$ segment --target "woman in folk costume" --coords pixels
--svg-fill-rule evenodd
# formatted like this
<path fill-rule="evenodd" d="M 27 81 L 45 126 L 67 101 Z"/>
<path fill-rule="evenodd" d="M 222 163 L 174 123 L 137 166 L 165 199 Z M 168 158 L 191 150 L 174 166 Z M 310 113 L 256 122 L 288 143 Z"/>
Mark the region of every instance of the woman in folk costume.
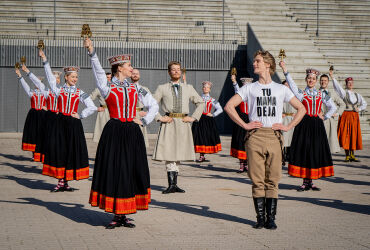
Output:
<path fill-rule="evenodd" d="M 36 89 L 31 89 L 25 80 L 22 76 L 19 69 L 16 67 L 15 71 L 18 77 L 18 79 L 27 94 L 31 100 L 31 108 L 28 113 L 26 119 L 23 132 L 22 141 L 22 150 L 27 151 L 33 152 L 33 156 L 32 160 L 37 162 L 41 161 L 41 152 L 43 133 L 42 129 L 42 125 L 44 121 L 45 117 L 45 93 L 39 89 L 36 84 Z M 39 82 L 40 80 L 29 71 L 25 64 L 22 64 L 22 70 L 27 73 L 27 76 L 34 82 L 36 78 Z"/>
<path fill-rule="evenodd" d="M 51 129 L 50 134 L 50 138 L 48 152 L 44 157 L 43 174 L 59 179 L 58 185 L 50 192 L 73 191 L 73 188 L 69 187 L 68 181 L 86 179 L 89 177 L 89 168 L 88 155 L 86 141 L 82 124 L 81 119 L 85 118 L 94 113 L 97 109 L 93 102 L 87 93 L 76 87 L 78 79 L 78 74 L 79 68 L 74 66 L 64 67 L 65 79 L 65 83 L 61 88 L 57 87 L 57 83 L 56 78 L 52 72 L 44 52 L 40 49 L 39 55 L 42 59 L 46 73 L 47 78 L 53 93 L 58 96 L 57 102 L 58 110 L 57 120 Z M 77 112 L 80 101 L 87 106 L 81 113 L 81 116 Z"/>
<path fill-rule="evenodd" d="M 202 83 L 203 87 L 202 89 L 203 91 L 202 97 L 205 103 L 205 108 L 199 122 L 193 122 L 192 126 L 192 130 L 195 152 L 201 154 L 197 162 L 202 162 L 206 160 L 204 155 L 216 153 L 222 150 L 220 138 L 217 126 L 214 117 L 215 117 L 223 112 L 221 105 L 213 98 L 209 94 L 211 90 L 212 84 L 210 81 L 205 81 Z M 212 107 L 216 110 L 211 114 Z"/>
<path fill-rule="evenodd" d="M 313 184 L 312 179 L 318 179 L 322 177 L 334 176 L 334 168 L 329 145 L 323 121 L 330 118 L 336 112 L 336 107 L 331 98 L 323 92 L 315 89 L 320 71 L 310 68 L 306 70 L 306 79 L 307 86 L 304 91 L 299 89 L 286 69 L 285 62 L 281 61 L 280 64 L 290 88 L 298 99 L 302 102 L 306 109 L 306 114 L 300 123 L 295 128 L 291 144 L 288 172 L 291 176 L 303 178 L 303 183 L 296 191 L 306 191 L 311 189 L 318 192 L 320 188 Z M 321 112 L 321 107 L 324 103 L 329 111 L 323 116 Z"/>
<path fill-rule="evenodd" d="M 194 143 L 191 128 L 191 123 L 200 119 L 204 108 L 204 101 L 195 90 L 193 86 L 189 84 L 181 82 L 181 64 L 176 61 L 171 61 L 168 65 L 168 71 L 171 81 L 158 86 L 153 96 L 160 105 L 165 114 L 162 117 L 159 113 L 155 119 L 161 122 L 157 140 L 153 154 L 153 160 L 161 161 L 165 161 L 168 183 L 168 188 L 162 192 L 163 194 L 176 193 L 174 192 L 183 193 L 186 191 L 177 186 L 177 179 L 180 168 L 180 161 L 195 161 Z M 196 107 L 190 117 L 190 102 L 192 102 Z"/>
<path fill-rule="evenodd" d="M 337 107 L 337 111 L 328 119 L 324 120 L 324 124 L 331 152 L 332 153 L 336 153 L 340 152 L 340 147 L 337 134 L 338 117 L 342 114 L 345 108 L 345 104 L 341 98 L 337 95 L 335 91 L 333 91 L 329 90 L 328 86 L 329 82 L 329 76 L 325 74 L 324 74 L 320 76 L 320 90 L 324 92 L 326 94 L 330 96 L 334 103 Z M 328 111 L 328 108 L 324 105 L 322 105 L 322 112 L 324 116 Z"/>
<path fill-rule="evenodd" d="M 57 120 L 57 115 L 58 111 L 57 102 L 58 96 L 53 93 L 51 89 L 47 88 L 34 74 L 30 73 L 29 76 L 30 78 L 40 91 L 44 93 L 46 106 L 47 112 L 46 110 L 44 122 L 42 129 L 43 129 L 42 148 L 40 149 L 41 153 L 41 161 L 44 162 L 45 155 L 48 153 L 50 147 L 49 144 L 53 142 L 51 135 L 51 131 L 55 124 Z M 56 79 L 57 87 L 60 83 L 60 75 L 63 73 L 59 71 L 54 71 L 52 72 Z"/>
<path fill-rule="evenodd" d="M 231 156 L 239 159 L 240 165 L 239 170 L 236 172 L 238 173 L 248 172 L 247 161 L 247 156 L 246 152 L 245 143 L 246 130 L 242 128 L 235 123 L 233 127 L 232 136 L 230 154 Z M 237 109 L 238 114 L 245 123 L 249 123 L 248 112 L 248 107 L 247 102 L 242 101 L 239 106 L 239 109 Z M 236 79 L 236 75 L 231 75 L 231 78 L 234 88 L 236 94 L 240 88 Z M 248 83 L 250 83 L 254 80 L 251 78 L 243 78 L 242 82 L 243 86 Z"/>
<path fill-rule="evenodd" d="M 338 130 L 338 137 L 340 146 L 345 150 L 346 155 L 345 162 L 353 161 L 358 162 L 359 160 L 355 158 L 354 151 L 357 150 L 362 150 L 362 140 L 360 122 L 359 116 L 358 112 L 365 110 L 367 106 L 367 104 L 364 98 L 353 90 L 354 86 L 354 82 L 352 77 L 345 78 L 346 86 L 346 90 L 344 90 L 333 76 L 333 70 L 329 70 L 329 74 L 333 81 L 334 89 L 338 94 L 340 98 L 344 101 L 345 105 L 345 109 L 339 119 Z"/>
<path fill-rule="evenodd" d="M 122 226 L 131 228 L 136 226 L 124 215 L 134 213 L 138 210 L 147 210 L 151 199 L 150 192 L 150 178 L 144 138 L 139 126 L 141 125 L 145 126 L 153 120 L 158 110 L 158 105 L 152 96 L 143 89 L 126 80 L 132 75 L 131 55 L 122 55 L 114 56 L 108 59 L 110 63 L 113 77 L 111 82 L 108 83 L 103 69 L 90 39 L 86 38 L 83 45 L 88 49 L 96 84 L 105 100 L 110 114 L 111 119 L 105 126 L 97 149 L 92 183 L 89 202 L 93 206 L 97 206 L 107 212 L 114 213 L 113 219 L 105 228 L 112 229 L 116 227 Z M 136 119 L 136 103 L 139 99 L 149 110 L 145 117 L 141 118 L 140 120 Z"/>
<path fill-rule="evenodd" d="M 99 142 L 100 138 L 101 135 L 105 125 L 110 119 L 109 110 L 108 112 L 107 106 L 104 99 L 101 94 L 98 88 L 95 88 L 91 94 L 90 93 L 90 97 L 93 101 L 94 100 L 98 99 L 100 106 L 97 110 L 98 112 L 96 120 L 95 127 L 93 135 L 93 141 L 97 143 Z M 106 73 L 107 81 L 110 82 L 112 77 L 112 73 Z"/>
<path fill-rule="evenodd" d="M 291 141 L 293 136 L 294 128 L 290 129 L 292 130 L 287 131 L 283 131 L 284 144 L 283 159 L 283 165 L 285 165 L 285 162 L 289 162 L 289 157 Z M 294 118 L 296 111 L 293 106 L 289 103 L 284 103 L 283 107 L 282 122 L 285 126 L 289 124 Z M 287 83 L 285 79 L 282 83 L 282 84 L 289 88 L 290 88 L 288 83 Z"/>

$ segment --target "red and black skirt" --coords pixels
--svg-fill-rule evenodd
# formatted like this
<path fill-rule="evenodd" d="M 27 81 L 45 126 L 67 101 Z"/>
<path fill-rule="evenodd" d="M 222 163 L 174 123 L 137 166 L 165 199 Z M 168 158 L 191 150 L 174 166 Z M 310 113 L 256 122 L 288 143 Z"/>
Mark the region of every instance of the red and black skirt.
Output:
<path fill-rule="evenodd" d="M 46 112 L 43 110 L 38 110 L 31 108 L 28 113 L 25 122 L 23 131 L 22 142 L 22 150 L 26 151 L 30 151 L 34 152 L 34 161 L 41 161 L 41 154 L 40 154 L 42 146 L 43 129 L 42 129 Z"/>
<path fill-rule="evenodd" d="M 89 202 L 92 206 L 96 206 L 108 212 L 116 214 L 129 214 L 136 213 L 137 210 L 147 210 L 151 200 L 150 177 L 144 138 L 139 125 L 133 122 L 122 122 L 116 119 L 111 119 L 104 127 L 98 146 L 95 161 L 92 183 Z"/>
<path fill-rule="evenodd" d="M 81 120 L 73 117 L 64 115 L 59 113 L 56 118 L 55 123 L 50 126 L 50 130 L 48 133 L 48 145 L 44 152 L 45 152 L 43 168 L 42 174 L 50 176 L 59 179 L 63 178 L 68 181 L 73 180 L 87 179 L 89 176 L 89 169 L 87 145 Z"/>
<path fill-rule="evenodd" d="M 324 177 L 334 176 L 334 168 L 330 149 L 324 125 L 323 120 L 317 117 L 305 115 L 299 124 L 295 127 L 292 139 L 288 169 L 289 175 L 296 177 L 314 179 Z"/>
<path fill-rule="evenodd" d="M 193 122 L 192 126 L 192 130 L 195 152 L 198 153 L 202 153 L 209 154 L 216 153 L 222 150 L 220 138 L 217 126 L 214 118 L 203 114 L 198 122 Z"/>
<path fill-rule="evenodd" d="M 230 154 L 231 156 L 242 160 L 246 160 L 247 158 L 246 150 L 245 145 L 246 130 L 234 123 L 232 132 L 232 136 Z M 249 119 L 248 114 L 243 113 L 238 110 L 240 109 L 237 109 L 238 114 L 245 123 L 249 123 Z"/>

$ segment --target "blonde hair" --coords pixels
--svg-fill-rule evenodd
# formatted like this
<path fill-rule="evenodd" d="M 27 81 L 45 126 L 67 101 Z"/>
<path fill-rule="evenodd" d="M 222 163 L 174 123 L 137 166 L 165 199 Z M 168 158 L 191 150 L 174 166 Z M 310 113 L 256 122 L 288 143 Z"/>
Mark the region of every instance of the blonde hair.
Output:
<path fill-rule="evenodd" d="M 261 50 L 255 51 L 254 58 L 259 55 L 263 57 L 263 61 L 268 64 L 270 64 L 270 68 L 269 71 L 270 75 L 273 75 L 275 73 L 276 69 L 276 64 L 275 59 L 270 52 Z"/>

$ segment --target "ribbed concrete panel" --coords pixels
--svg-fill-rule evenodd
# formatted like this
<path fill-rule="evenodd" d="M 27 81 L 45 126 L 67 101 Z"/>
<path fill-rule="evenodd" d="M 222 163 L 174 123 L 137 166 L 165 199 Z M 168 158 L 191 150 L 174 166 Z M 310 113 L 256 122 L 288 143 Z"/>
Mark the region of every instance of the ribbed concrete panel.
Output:
<path fill-rule="evenodd" d="M 174 60 L 180 61 L 187 69 L 208 70 L 228 70 L 237 50 L 244 50 L 245 46 L 230 44 L 192 44 L 170 43 L 161 42 L 155 43 L 133 42 L 110 42 L 95 41 L 94 45 L 101 61 L 103 67 L 110 67 L 106 59 L 110 56 L 124 53 L 133 55 L 132 62 L 134 66 L 139 68 L 166 69 L 169 61 Z M 45 41 L 45 53 L 53 67 L 63 67 L 69 65 L 77 65 L 83 68 L 90 68 L 90 62 L 85 48 L 83 48 L 83 41 L 79 39 L 77 40 L 65 40 L 57 41 L 49 40 Z M 0 48 L 1 52 L 0 63 L 0 67 L 12 67 L 16 61 L 19 61 L 21 56 L 26 56 L 27 60 L 27 65 L 31 67 L 38 67 L 42 66 L 40 58 L 38 57 L 37 40 L 0 39 Z"/>

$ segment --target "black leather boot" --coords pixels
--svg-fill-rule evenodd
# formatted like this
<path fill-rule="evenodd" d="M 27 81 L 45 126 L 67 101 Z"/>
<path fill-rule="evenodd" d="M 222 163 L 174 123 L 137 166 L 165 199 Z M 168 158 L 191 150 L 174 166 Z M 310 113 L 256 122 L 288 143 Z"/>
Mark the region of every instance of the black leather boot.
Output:
<path fill-rule="evenodd" d="M 273 230 L 277 228 L 277 226 L 275 223 L 275 217 L 277 210 L 277 198 L 266 198 L 266 215 L 267 219 L 265 224 L 265 228 L 267 229 L 271 229 Z"/>
<path fill-rule="evenodd" d="M 169 185 L 167 189 L 162 192 L 163 194 L 174 193 L 176 192 L 175 177 L 176 175 L 177 177 L 177 172 L 173 171 L 169 171 L 168 173 L 167 171 L 168 181 L 168 185 Z"/>
<path fill-rule="evenodd" d="M 185 190 L 182 189 L 177 186 L 177 180 L 178 172 L 175 172 L 174 183 L 175 188 L 175 192 L 184 193 L 185 193 Z"/>
<path fill-rule="evenodd" d="M 265 198 L 263 197 L 259 198 L 253 198 L 254 202 L 255 210 L 257 214 L 257 221 L 253 228 L 260 229 L 264 227 L 265 223 Z"/>

